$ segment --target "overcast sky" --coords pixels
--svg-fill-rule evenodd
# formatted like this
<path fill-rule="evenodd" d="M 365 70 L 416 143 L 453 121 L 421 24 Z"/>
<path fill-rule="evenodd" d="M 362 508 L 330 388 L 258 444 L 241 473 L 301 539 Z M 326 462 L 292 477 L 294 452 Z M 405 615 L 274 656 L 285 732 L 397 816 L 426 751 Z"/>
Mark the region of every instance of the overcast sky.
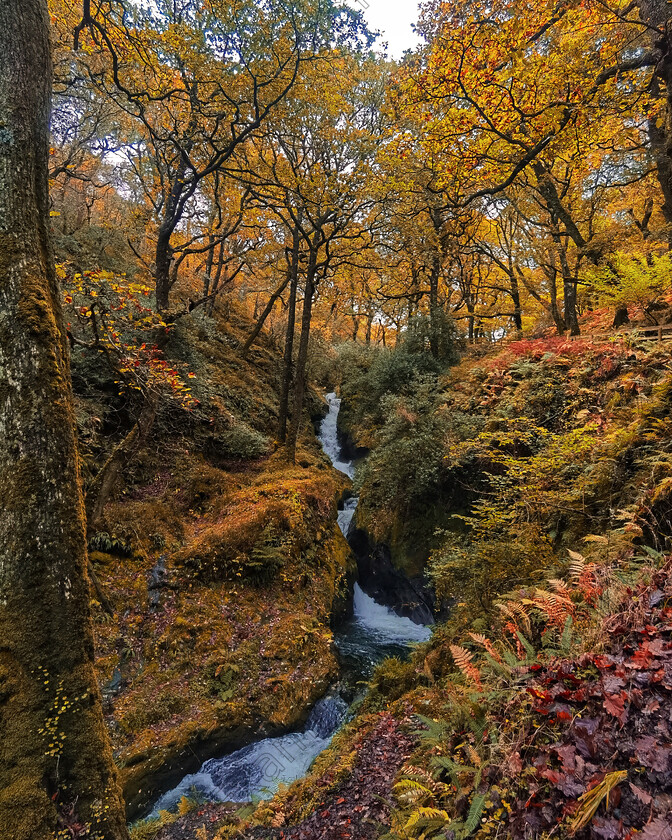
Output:
<path fill-rule="evenodd" d="M 400 58 L 406 49 L 416 47 L 418 40 L 410 26 L 418 20 L 418 0 L 347 0 L 354 8 L 363 10 L 371 30 L 380 30 L 383 36 L 381 40 L 387 41 L 389 45 L 388 54 L 394 58 Z"/>

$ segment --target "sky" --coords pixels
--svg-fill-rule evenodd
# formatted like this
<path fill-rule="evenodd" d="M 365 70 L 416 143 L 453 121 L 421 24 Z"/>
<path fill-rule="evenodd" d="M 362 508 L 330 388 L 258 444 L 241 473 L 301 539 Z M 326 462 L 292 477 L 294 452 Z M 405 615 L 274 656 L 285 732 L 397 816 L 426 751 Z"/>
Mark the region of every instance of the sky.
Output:
<path fill-rule="evenodd" d="M 380 30 L 382 34 L 381 41 L 387 41 L 389 45 L 388 54 L 394 58 L 400 58 L 404 51 L 417 45 L 418 41 L 410 26 L 418 20 L 418 0 L 348 0 L 349 4 L 356 9 L 363 11 L 370 28 L 374 30 Z"/>

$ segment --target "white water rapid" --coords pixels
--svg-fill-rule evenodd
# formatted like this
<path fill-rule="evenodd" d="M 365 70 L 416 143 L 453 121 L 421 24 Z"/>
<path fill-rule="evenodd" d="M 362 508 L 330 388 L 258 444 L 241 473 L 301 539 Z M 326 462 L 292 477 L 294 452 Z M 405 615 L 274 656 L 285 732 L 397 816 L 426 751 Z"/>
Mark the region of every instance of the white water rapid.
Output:
<path fill-rule="evenodd" d="M 363 642 L 367 636 L 374 645 L 404 645 L 409 643 L 426 641 L 432 633 L 427 626 L 414 623 L 408 618 L 399 616 L 391 609 L 378 603 L 355 584 L 353 602 L 354 622 L 358 627 L 359 643 Z M 343 460 L 337 425 L 341 401 L 334 392 L 326 395 L 329 409 L 321 424 L 318 436 L 323 448 L 335 468 L 354 480 L 355 470 L 353 462 Z M 358 502 L 358 497 L 351 497 L 345 502 L 344 507 L 338 514 L 338 523 L 343 534 L 347 539 Z M 349 645 L 346 637 L 344 644 Z"/>

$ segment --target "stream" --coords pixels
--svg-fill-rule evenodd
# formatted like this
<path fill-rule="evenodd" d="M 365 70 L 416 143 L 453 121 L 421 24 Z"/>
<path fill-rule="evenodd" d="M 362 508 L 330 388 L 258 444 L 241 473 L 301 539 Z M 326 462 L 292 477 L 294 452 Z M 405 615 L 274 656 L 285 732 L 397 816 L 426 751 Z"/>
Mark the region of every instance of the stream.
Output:
<path fill-rule="evenodd" d="M 174 810 L 183 796 L 195 796 L 202 801 L 239 803 L 272 797 L 280 784 L 288 784 L 304 776 L 317 755 L 326 748 L 348 715 L 348 703 L 339 695 L 337 686 L 331 689 L 313 708 L 302 730 L 277 737 L 260 740 L 225 756 L 205 761 L 198 772 L 188 775 L 174 788 L 162 796 L 154 806 L 153 816 L 161 810 Z M 339 627 L 334 636 L 341 661 L 343 675 L 365 681 L 370 677 L 375 665 L 387 657 L 407 655 L 410 644 L 427 640 L 431 632 L 428 627 L 399 616 L 389 608 L 377 603 L 355 583 L 353 599 L 353 616 Z M 335 468 L 354 480 L 355 463 L 343 459 L 337 427 L 340 399 L 333 393 L 327 395 L 329 409 L 321 424 L 318 438 Z M 358 500 L 355 496 L 347 499 L 338 515 L 338 524 L 344 536 L 348 537 Z"/>

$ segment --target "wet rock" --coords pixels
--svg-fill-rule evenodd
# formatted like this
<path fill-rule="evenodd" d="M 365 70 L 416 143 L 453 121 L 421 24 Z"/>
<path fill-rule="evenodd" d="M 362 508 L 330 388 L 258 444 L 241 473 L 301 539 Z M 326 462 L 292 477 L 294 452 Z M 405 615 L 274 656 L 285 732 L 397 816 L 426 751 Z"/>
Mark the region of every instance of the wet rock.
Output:
<path fill-rule="evenodd" d="M 419 624 L 433 624 L 435 599 L 432 589 L 422 578 L 409 578 L 394 566 L 389 548 L 385 544 L 373 543 L 366 532 L 361 529 L 353 529 L 349 541 L 357 559 L 360 587 L 371 597 L 379 603 L 389 607 L 400 616 L 407 617 Z"/>

